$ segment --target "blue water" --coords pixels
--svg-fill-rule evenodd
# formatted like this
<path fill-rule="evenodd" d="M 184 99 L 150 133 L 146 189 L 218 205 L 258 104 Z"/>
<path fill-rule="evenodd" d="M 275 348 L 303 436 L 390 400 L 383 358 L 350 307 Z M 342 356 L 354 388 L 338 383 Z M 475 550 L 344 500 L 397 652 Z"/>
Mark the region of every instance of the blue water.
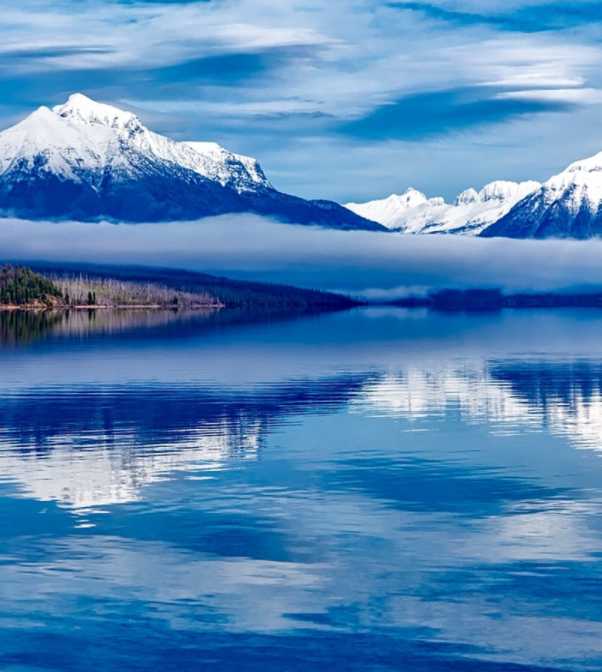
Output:
<path fill-rule="evenodd" d="M 602 670 L 602 311 L 507 312 L 489 315 L 440 314 L 391 308 L 295 319 L 227 314 L 117 313 L 45 317 L 0 315 L 0 664 L 1 672 L 173 670 L 280 671 L 315 670 L 508 672 Z"/>

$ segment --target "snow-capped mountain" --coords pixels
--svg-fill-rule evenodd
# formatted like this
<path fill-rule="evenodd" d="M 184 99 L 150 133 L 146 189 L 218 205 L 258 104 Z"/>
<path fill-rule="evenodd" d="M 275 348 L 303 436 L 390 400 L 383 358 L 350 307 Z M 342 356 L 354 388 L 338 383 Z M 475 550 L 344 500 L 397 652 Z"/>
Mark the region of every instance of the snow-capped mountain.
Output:
<path fill-rule="evenodd" d="M 565 237 L 582 239 L 602 235 L 602 152 L 593 157 L 573 163 L 563 172 L 554 176 L 526 198 L 522 200 L 504 216 L 481 233 L 484 237 L 536 238 Z"/>
<path fill-rule="evenodd" d="M 191 219 L 227 213 L 253 212 L 300 224 L 317 224 L 346 229 L 383 230 L 378 224 L 364 219 L 330 201 L 308 201 L 281 193 L 272 187 L 255 159 L 234 154 L 213 143 L 178 142 L 148 130 L 134 114 L 108 105 L 98 103 L 80 94 L 73 94 L 65 104 L 53 108 L 41 107 L 20 123 L 0 133 L 0 211 L 18 216 L 33 218 L 71 218 L 85 220 L 104 218 L 126 221 L 161 221 Z"/>
<path fill-rule="evenodd" d="M 487 185 L 479 192 L 469 189 L 461 193 L 452 204 L 446 203 L 442 197 L 427 198 L 425 194 L 411 188 L 401 195 L 392 195 L 387 199 L 373 201 L 361 204 L 350 203 L 345 206 L 357 214 L 380 223 L 389 229 L 410 234 L 435 233 L 447 233 L 477 235 L 506 214 L 520 201 L 540 187 L 540 183 L 531 181 L 519 183 L 504 181 L 496 181 Z"/>

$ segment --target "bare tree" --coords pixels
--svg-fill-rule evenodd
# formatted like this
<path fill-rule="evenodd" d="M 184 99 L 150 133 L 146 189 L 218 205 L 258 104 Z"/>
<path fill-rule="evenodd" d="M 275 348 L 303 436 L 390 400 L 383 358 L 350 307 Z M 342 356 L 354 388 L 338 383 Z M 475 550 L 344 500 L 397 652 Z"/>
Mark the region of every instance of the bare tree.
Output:
<path fill-rule="evenodd" d="M 77 277 L 56 276 L 51 278 L 61 289 L 68 305 L 81 307 L 85 306 L 120 307 L 152 307 L 182 309 L 216 306 L 222 305 L 219 299 L 203 291 L 197 293 L 180 291 L 175 291 L 171 288 L 157 284 L 134 282 L 81 275 Z"/>

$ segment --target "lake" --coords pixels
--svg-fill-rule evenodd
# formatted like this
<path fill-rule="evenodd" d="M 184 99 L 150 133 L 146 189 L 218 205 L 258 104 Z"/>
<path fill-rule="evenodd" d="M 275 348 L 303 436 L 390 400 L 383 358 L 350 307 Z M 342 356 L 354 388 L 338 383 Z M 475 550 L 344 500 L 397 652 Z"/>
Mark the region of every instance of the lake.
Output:
<path fill-rule="evenodd" d="M 246 315 L 242 313 L 81 313 L 73 316 L 0 314 L 0 669 L 4 672 L 172 670 L 300 671 L 507 672 L 602 670 L 602 310 L 507 311 L 485 315 L 374 308 L 317 316 Z"/>

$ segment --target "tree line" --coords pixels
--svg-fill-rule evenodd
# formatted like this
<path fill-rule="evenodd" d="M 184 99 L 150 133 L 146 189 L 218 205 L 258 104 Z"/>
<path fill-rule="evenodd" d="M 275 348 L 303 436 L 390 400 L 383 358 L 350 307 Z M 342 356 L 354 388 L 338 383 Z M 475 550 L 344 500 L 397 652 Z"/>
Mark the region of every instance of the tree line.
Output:
<path fill-rule="evenodd" d="M 260 282 L 237 280 L 196 272 L 171 269 L 157 269 L 133 267 L 110 267 L 74 264 L 49 265 L 35 264 L 35 270 L 10 266 L 0 267 L 4 285 L 0 279 L 0 304 L 12 303 L 18 305 L 40 302 L 58 307 L 151 307 L 178 309 L 222 306 L 256 312 L 268 310 L 300 312 L 345 309 L 361 303 L 348 297 L 324 291 Z"/>
<path fill-rule="evenodd" d="M 60 287 L 66 306 L 96 306 L 109 307 L 154 306 L 165 308 L 188 308 L 200 306 L 213 306 L 221 304 L 219 299 L 203 291 L 194 292 L 178 291 L 156 283 L 127 281 L 116 279 L 82 275 L 76 277 L 60 276 L 54 276 L 52 281 Z"/>
<path fill-rule="evenodd" d="M 36 303 L 42 303 L 48 306 L 54 305 L 53 299 L 62 300 L 62 291 L 53 281 L 28 268 L 7 264 L 0 267 L 0 304 L 21 306 Z"/>

